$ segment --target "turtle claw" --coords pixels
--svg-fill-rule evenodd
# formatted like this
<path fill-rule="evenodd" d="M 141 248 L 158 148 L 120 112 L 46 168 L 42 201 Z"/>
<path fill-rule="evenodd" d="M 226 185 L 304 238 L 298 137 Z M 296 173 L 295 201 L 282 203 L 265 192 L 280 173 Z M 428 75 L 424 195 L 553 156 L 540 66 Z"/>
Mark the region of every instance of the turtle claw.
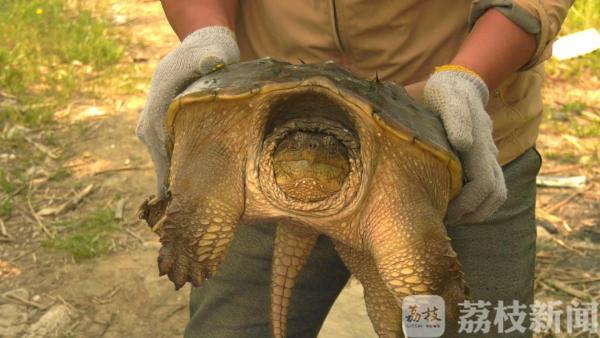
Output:
<path fill-rule="evenodd" d="M 164 216 L 166 208 L 172 198 L 169 192 L 165 198 L 159 198 L 153 195 L 150 196 L 143 201 L 139 207 L 137 215 L 139 219 L 142 219 L 146 221 L 149 227 L 153 229 L 153 231 L 158 232 L 154 229 L 161 227 L 156 227 L 157 223 L 162 223 L 162 219 Z"/>
<path fill-rule="evenodd" d="M 204 272 L 192 269 L 188 277 L 188 281 L 195 287 L 199 286 L 207 279 Z"/>
<path fill-rule="evenodd" d="M 159 276 L 162 276 L 168 274 L 172 268 L 174 261 L 170 248 L 166 246 L 164 246 L 159 250 L 159 255 L 157 259 L 159 270 Z"/>
<path fill-rule="evenodd" d="M 189 278 L 188 274 L 188 270 L 187 266 L 183 265 L 175 265 L 175 268 L 171 270 L 168 274 L 169 279 L 174 283 L 176 291 L 177 290 L 178 290 L 185 285 Z"/>
<path fill-rule="evenodd" d="M 190 270 L 190 259 L 185 254 L 181 254 L 178 249 L 172 250 L 171 242 L 161 248 L 158 259 L 159 273 L 162 275 L 167 275 L 169 279 L 174 283 L 176 290 L 181 289 L 190 278 L 189 274 Z"/>
<path fill-rule="evenodd" d="M 220 263 L 221 259 L 220 258 L 217 262 L 206 259 L 202 261 L 196 261 L 184 254 L 176 251 L 174 255 L 171 255 L 171 245 L 162 247 L 158 258 L 159 276 L 167 275 L 174 284 L 177 291 L 188 282 L 197 288 L 216 273 L 216 266 Z"/>

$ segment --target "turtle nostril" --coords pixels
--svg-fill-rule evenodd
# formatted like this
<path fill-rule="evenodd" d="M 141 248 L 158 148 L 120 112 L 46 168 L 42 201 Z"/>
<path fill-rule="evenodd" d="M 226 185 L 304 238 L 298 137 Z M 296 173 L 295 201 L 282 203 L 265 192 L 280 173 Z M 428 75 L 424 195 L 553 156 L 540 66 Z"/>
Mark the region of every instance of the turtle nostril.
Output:
<path fill-rule="evenodd" d="M 316 142 L 310 142 L 309 144 L 309 148 L 313 149 L 317 149 L 318 147 L 318 143 Z"/>

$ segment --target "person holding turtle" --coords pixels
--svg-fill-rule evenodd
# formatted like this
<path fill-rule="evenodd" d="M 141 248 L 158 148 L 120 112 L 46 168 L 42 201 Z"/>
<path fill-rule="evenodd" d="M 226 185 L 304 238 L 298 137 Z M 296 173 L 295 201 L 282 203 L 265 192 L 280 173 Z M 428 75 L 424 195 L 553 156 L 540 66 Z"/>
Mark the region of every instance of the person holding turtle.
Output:
<path fill-rule="evenodd" d="M 461 194 L 451 202 L 446 219 L 449 236 L 463 266 L 473 299 L 491 302 L 490 310 L 501 301 L 508 305 L 515 301 L 527 306 L 533 302 L 535 247 L 535 178 L 542 162 L 534 147 L 542 117 L 541 86 L 544 75 L 542 62 L 551 55 L 551 46 L 572 2 L 568 0 L 540 0 L 410 1 L 378 2 L 362 0 L 337 1 L 213 0 L 162 0 L 165 14 L 182 43 L 160 61 L 153 76 L 147 102 L 138 122 L 137 135 L 148 148 L 155 166 L 158 197 L 167 195 L 169 166 L 163 122 L 169 104 L 187 85 L 222 65 L 269 56 L 282 61 L 314 63 L 332 60 L 364 78 L 374 76 L 403 85 L 414 98 L 441 118 L 451 144 L 461 159 L 465 180 Z M 191 317 L 185 337 L 265 337 L 270 335 L 268 310 L 270 273 L 274 228 L 268 224 L 240 228 L 225 260 L 214 278 L 192 291 L 190 303 Z M 288 317 L 288 336 L 293 337 L 316 337 L 333 302 L 350 276 L 328 239 L 321 237 L 295 286 Z M 504 335 L 494 332 L 477 334 L 486 337 L 531 337 L 531 330 Z"/>

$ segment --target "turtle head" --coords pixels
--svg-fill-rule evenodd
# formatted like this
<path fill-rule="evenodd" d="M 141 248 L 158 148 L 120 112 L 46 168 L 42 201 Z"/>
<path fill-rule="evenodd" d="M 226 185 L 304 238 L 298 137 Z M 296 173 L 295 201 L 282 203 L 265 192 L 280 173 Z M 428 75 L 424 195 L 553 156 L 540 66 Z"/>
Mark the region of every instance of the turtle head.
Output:
<path fill-rule="evenodd" d="M 285 194 L 300 201 L 312 202 L 325 199 L 340 191 L 350 169 L 347 149 L 338 139 L 331 135 L 313 132 L 300 131 L 291 132 L 276 146 L 273 156 L 273 166 L 276 183 Z"/>
<path fill-rule="evenodd" d="M 295 92 L 275 95 L 268 98 L 270 103 L 259 162 L 259 177 L 261 189 L 272 203 L 288 211 L 301 211 L 322 212 L 323 214 L 336 213 L 353 201 L 360 188 L 363 172 L 360 135 L 355 118 L 347 105 L 337 96 L 321 89 L 309 88 L 302 88 Z"/>

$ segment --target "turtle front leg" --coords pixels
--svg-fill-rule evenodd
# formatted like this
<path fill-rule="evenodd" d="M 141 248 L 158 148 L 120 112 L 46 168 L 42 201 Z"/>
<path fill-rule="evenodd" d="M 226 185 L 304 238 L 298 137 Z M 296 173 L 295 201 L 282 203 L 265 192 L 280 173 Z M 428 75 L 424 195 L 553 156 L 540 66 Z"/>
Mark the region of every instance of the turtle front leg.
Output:
<path fill-rule="evenodd" d="M 389 193 L 380 194 L 380 199 L 372 201 L 368 207 L 361 230 L 361 236 L 366 248 L 371 254 L 380 277 L 400 307 L 403 298 L 408 295 L 428 294 L 441 296 L 446 301 L 446 319 L 453 320 L 458 317 L 458 303 L 464 300 L 468 291 L 456 253 L 452 249 L 442 221 L 442 216 L 432 205 L 431 201 L 423 191 L 417 188 L 399 187 L 395 192 L 391 185 L 386 185 L 379 188 L 390 189 Z"/>
<path fill-rule="evenodd" d="M 186 114 L 176 126 L 170 178 L 170 201 L 166 209 L 164 218 L 154 228 L 159 235 L 162 245 L 158 260 L 160 275 L 167 274 L 178 290 L 188 281 L 197 286 L 215 274 L 233 238 L 234 232 L 244 210 L 244 191 L 243 160 L 239 154 L 239 149 L 232 149 L 235 145 L 235 135 L 222 133 L 217 137 L 213 135 L 207 135 L 205 130 L 189 128 L 195 121 L 187 118 L 190 114 Z"/>
<path fill-rule="evenodd" d="M 271 289 L 271 306 L 270 313 L 273 337 L 278 338 L 286 337 L 287 331 L 287 316 L 293 288 L 300 272 L 310 255 L 318 237 L 318 233 L 307 227 L 297 225 L 279 224 L 277 228 L 274 246 L 272 266 Z"/>
<path fill-rule="evenodd" d="M 369 253 L 357 250 L 350 247 L 339 242 L 335 242 L 335 247 L 341 258 L 352 273 L 361 283 L 364 289 L 364 297 L 368 314 L 375 331 L 380 338 L 392 338 L 403 337 L 402 326 L 401 310 L 393 296 L 380 276 L 374 261 Z"/>

